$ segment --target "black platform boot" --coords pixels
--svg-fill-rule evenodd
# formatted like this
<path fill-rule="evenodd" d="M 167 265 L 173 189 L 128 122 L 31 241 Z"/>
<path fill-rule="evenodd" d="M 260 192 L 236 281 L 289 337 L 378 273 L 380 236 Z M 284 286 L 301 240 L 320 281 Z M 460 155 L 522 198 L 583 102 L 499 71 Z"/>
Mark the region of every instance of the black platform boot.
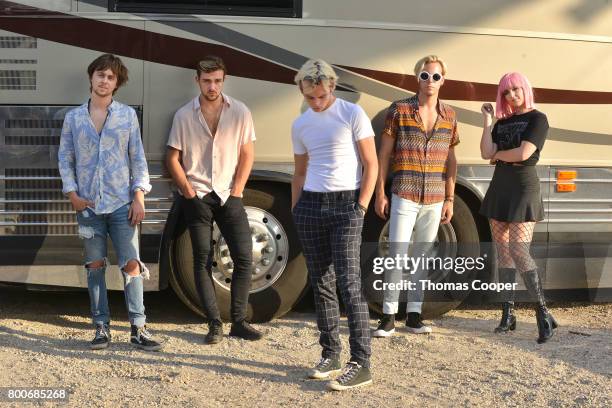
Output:
<path fill-rule="evenodd" d="M 537 342 L 541 344 L 549 340 L 554 335 L 554 330 L 558 325 L 554 318 L 546 308 L 545 300 L 540 278 L 536 269 L 522 274 L 527 290 L 534 296 L 537 302 L 535 309 L 539 336 Z"/>
<path fill-rule="evenodd" d="M 494 333 L 503 333 L 515 330 L 516 326 L 516 318 L 513 311 L 514 302 L 503 302 L 502 305 L 502 316 L 499 325 L 495 328 Z"/>
<path fill-rule="evenodd" d="M 496 333 L 503 333 L 515 330 L 516 326 L 516 318 L 513 312 L 514 302 L 514 290 L 503 292 L 502 314 L 501 321 L 494 331 Z M 499 283 L 514 283 L 515 281 L 516 270 L 513 268 L 498 268 L 498 277 Z"/>

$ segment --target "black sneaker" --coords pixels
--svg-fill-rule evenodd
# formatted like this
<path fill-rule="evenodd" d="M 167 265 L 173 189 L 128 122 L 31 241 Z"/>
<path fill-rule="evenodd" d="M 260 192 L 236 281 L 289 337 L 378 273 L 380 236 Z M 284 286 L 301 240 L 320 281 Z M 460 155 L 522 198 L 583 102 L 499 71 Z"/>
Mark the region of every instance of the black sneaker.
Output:
<path fill-rule="evenodd" d="M 131 334 L 130 343 L 136 347 L 148 351 L 159 351 L 162 347 L 162 345 L 153 339 L 151 334 L 147 331 L 146 326 L 138 327 L 134 325 L 131 325 Z"/>
<path fill-rule="evenodd" d="M 223 339 L 223 330 L 222 326 L 223 326 L 221 321 L 215 319 L 208 322 L 208 326 L 209 330 L 205 338 L 205 344 L 215 344 L 220 343 Z"/>
<path fill-rule="evenodd" d="M 347 364 L 342 374 L 337 378 L 329 383 L 328 386 L 329 390 L 340 391 L 372 384 L 372 377 L 369 368 L 362 366 L 355 362 L 350 361 Z"/>
<path fill-rule="evenodd" d="M 409 332 L 415 334 L 428 334 L 432 332 L 431 327 L 424 325 L 420 313 L 410 312 L 407 317 L 406 326 Z"/>
<path fill-rule="evenodd" d="M 241 321 L 232 323 L 230 332 L 228 336 L 243 338 L 241 339 L 252 341 L 260 340 L 264 336 L 261 332 L 252 327 L 245 319 Z"/>
<path fill-rule="evenodd" d="M 96 327 L 95 335 L 94 339 L 90 342 L 90 349 L 94 350 L 98 350 L 107 348 L 111 340 L 111 336 L 109 324 L 97 324 Z"/>
<path fill-rule="evenodd" d="M 383 314 L 382 318 L 378 321 L 378 326 L 372 334 L 373 337 L 382 338 L 389 337 L 395 333 L 395 325 L 394 327 L 395 319 L 395 314 Z"/>
<path fill-rule="evenodd" d="M 327 379 L 333 374 L 339 373 L 341 370 L 341 364 L 339 358 L 327 358 L 323 357 L 315 367 L 311 369 L 308 375 L 308 378 L 313 379 Z"/>

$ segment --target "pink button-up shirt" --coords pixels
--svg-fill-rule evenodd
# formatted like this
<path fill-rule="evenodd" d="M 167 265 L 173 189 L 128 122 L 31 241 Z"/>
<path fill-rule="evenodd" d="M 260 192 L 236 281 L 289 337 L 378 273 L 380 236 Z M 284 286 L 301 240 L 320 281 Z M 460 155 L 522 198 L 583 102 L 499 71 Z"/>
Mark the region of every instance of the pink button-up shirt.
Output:
<path fill-rule="evenodd" d="M 229 196 L 238 162 L 242 145 L 255 140 L 255 133 L 251 114 L 248 108 L 241 102 L 222 93 L 224 103 L 215 135 L 212 134 L 202 114 L 200 107 L 199 96 L 195 98 L 179 109 L 175 114 L 167 145 L 182 152 L 182 165 L 188 180 L 200 198 L 213 191 L 225 202 Z"/>

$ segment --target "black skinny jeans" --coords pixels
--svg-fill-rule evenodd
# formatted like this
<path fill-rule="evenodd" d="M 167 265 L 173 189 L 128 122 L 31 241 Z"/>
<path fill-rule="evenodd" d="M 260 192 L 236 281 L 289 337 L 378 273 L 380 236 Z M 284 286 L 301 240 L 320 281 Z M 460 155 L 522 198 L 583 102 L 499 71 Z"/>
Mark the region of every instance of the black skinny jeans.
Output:
<path fill-rule="evenodd" d="M 193 250 L 195 283 L 198 294 L 205 312 L 209 320 L 215 319 L 220 321 L 220 315 L 216 300 L 214 284 L 211 270 L 206 268 L 211 248 L 213 221 L 216 222 L 228 246 L 234 266 L 231 285 L 231 316 L 232 322 L 239 322 L 245 319 L 247 315 L 248 300 L 252 271 L 252 243 L 250 229 L 246 213 L 241 198 L 230 196 L 223 206 L 220 199 L 216 193 L 212 192 L 200 199 L 196 196 L 192 200 L 180 196 L 181 203 L 190 232 Z"/>

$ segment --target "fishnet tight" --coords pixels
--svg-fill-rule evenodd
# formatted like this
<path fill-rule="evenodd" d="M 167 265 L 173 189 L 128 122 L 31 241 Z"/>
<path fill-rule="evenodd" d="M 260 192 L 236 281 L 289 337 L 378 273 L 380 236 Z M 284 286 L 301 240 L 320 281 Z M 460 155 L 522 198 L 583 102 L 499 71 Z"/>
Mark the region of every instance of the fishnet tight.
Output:
<path fill-rule="evenodd" d="M 498 221 L 490 218 L 490 222 L 493 238 L 498 256 L 498 268 L 515 268 L 520 274 L 536 269 L 536 264 L 529 252 L 535 226 L 536 222 L 511 223 Z"/>

